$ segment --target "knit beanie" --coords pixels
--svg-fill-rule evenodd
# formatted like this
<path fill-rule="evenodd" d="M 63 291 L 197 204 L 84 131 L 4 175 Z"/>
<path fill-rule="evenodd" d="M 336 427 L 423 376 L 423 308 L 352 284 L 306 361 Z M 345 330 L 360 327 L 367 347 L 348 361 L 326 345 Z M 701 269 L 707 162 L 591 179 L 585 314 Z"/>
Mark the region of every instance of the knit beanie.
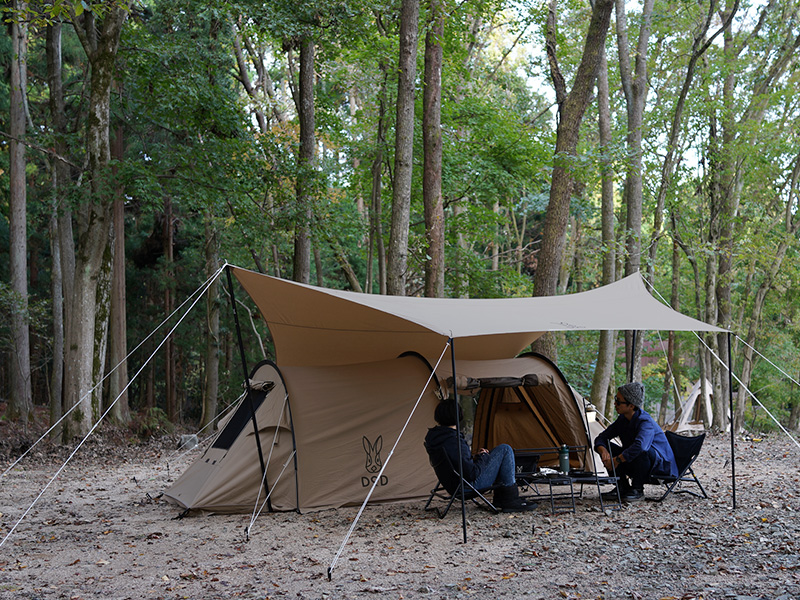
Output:
<path fill-rule="evenodd" d="M 630 382 L 619 387 L 618 391 L 623 398 L 625 400 L 636 407 L 641 409 L 643 407 L 645 391 L 643 384 L 639 382 Z"/>

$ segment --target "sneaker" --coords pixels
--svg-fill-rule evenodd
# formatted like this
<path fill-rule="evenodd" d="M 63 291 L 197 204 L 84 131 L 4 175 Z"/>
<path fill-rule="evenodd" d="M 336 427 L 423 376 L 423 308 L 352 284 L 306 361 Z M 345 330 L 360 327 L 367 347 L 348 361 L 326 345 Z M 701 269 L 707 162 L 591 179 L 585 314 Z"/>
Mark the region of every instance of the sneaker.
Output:
<path fill-rule="evenodd" d="M 626 493 L 621 496 L 621 500 L 625 502 L 635 502 L 644 499 L 644 491 L 641 489 L 631 489 Z"/>

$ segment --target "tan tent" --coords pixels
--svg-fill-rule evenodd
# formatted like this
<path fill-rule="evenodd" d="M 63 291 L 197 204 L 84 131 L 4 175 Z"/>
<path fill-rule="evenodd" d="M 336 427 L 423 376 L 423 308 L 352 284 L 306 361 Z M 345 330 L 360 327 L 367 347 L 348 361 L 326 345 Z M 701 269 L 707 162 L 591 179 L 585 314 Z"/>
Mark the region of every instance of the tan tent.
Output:
<path fill-rule="evenodd" d="M 545 331 L 579 329 L 657 329 L 721 331 L 676 312 L 652 298 L 638 275 L 596 290 L 554 298 L 529 298 L 486 300 L 436 299 L 368 295 L 313 287 L 233 268 L 234 274 L 258 306 L 272 333 L 280 368 L 265 362 L 253 372 L 253 410 L 246 399 L 222 426 L 210 449 L 165 493 L 184 507 L 219 512 L 250 512 L 258 501 L 263 459 L 272 508 L 307 510 L 361 503 L 377 477 L 373 501 L 397 501 L 425 497 L 434 482 L 422 442 L 439 396 L 430 372 L 450 343 L 456 354 L 458 391 L 473 387 L 479 391 L 475 443 L 488 448 L 503 441 L 517 447 L 588 446 L 588 434 L 583 402 L 552 363 L 535 356 L 514 357 Z M 449 352 L 436 370 L 442 383 L 452 376 Z M 577 468 L 590 467 L 589 456 L 572 456 Z M 259 457 L 251 414 L 254 410 L 262 449 Z"/>
<path fill-rule="evenodd" d="M 381 476 L 372 499 L 377 502 L 406 500 L 423 496 L 429 490 L 433 481 L 421 440 L 433 420 L 433 411 L 438 400 L 434 384 L 425 387 L 431 375 L 430 367 L 417 357 L 410 356 L 387 361 L 332 367 L 277 367 L 267 360 L 255 369 L 251 378 L 254 388 L 270 390 L 256 392 L 256 416 L 264 461 L 268 465 L 266 486 L 271 490 L 270 503 L 274 510 L 299 509 L 303 510 L 342 506 L 362 502 L 418 400 L 419 405 L 395 451 L 396 455 Z M 232 418 L 221 425 L 219 434 L 209 449 L 176 482 L 165 494 L 185 507 L 215 512 L 251 512 L 265 497 L 258 495 L 262 474 L 248 403 L 243 399 Z"/>
<path fill-rule="evenodd" d="M 519 450 L 551 450 L 540 454 L 540 466 L 556 467 L 558 463 L 556 449 L 564 444 L 583 450 L 571 454 L 571 467 L 579 470 L 592 469 L 591 450 L 589 446 L 589 429 L 583 397 L 570 386 L 561 372 L 550 360 L 538 354 L 528 353 L 518 358 L 502 360 L 478 361 L 457 361 L 457 385 L 460 392 L 474 394 L 476 411 L 472 431 L 472 447 L 474 452 L 481 448 L 491 448 L 501 443 L 506 443 Z M 442 369 L 450 393 L 452 389 L 451 371 L 446 364 Z"/>
<path fill-rule="evenodd" d="M 441 393 L 438 381 L 453 383 L 450 365 L 440 365 L 437 378 L 431 378 L 431 366 L 417 355 L 386 361 L 340 366 L 278 368 L 268 360 L 258 365 L 252 375 L 253 398 L 262 451 L 267 468 L 266 487 L 271 490 L 270 501 L 273 510 L 330 508 L 362 502 L 376 478 L 380 478 L 371 500 L 377 502 L 409 500 L 426 496 L 435 483 L 422 442 L 429 426 L 433 426 L 433 411 Z M 573 453 L 573 468 L 585 469 L 589 455 L 584 401 L 567 383 L 560 371 L 548 360 L 535 354 L 513 359 L 457 362 L 459 389 L 476 394 L 477 408 L 473 440 L 474 449 L 508 443 L 517 448 L 556 448 L 562 444 L 584 448 L 584 453 Z M 259 494 L 262 473 L 247 400 L 243 400 L 228 419 L 221 423 L 219 433 L 209 449 L 179 479 L 165 494 L 187 508 L 218 512 L 251 512 L 265 497 Z M 403 434 L 383 474 L 378 474 L 403 429 Z M 556 454 L 542 456 L 542 464 L 556 464 Z"/>

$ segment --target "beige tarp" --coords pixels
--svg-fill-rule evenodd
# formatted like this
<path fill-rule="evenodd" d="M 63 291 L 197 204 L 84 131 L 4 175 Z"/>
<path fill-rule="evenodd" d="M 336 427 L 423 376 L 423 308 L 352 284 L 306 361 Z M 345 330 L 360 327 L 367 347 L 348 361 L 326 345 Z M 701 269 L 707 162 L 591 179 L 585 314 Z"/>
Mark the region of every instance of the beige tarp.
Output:
<path fill-rule="evenodd" d="M 357 363 L 391 359 L 408 350 L 419 352 L 432 362 L 436 362 L 449 337 L 454 339 L 456 358 L 472 360 L 513 358 L 544 332 L 575 330 L 620 330 L 723 331 L 681 314 L 655 299 L 647 290 L 638 272 L 610 285 L 575 294 L 551 297 L 488 299 L 455 299 L 407 297 L 366 294 L 321 288 L 279 279 L 234 267 L 232 271 L 258 307 L 268 325 L 274 341 L 279 365 L 327 365 Z"/>

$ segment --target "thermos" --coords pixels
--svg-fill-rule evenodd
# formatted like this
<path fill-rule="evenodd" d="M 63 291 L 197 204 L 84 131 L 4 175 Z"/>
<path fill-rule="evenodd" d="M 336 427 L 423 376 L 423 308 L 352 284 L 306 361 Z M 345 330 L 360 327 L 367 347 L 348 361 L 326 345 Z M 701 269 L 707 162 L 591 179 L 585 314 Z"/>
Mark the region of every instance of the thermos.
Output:
<path fill-rule="evenodd" d="M 568 474 L 570 470 L 569 451 L 568 446 L 564 444 L 560 447 L 558 455 L 559 455 L 559 461 L 560 471 L 566 474 Z"/>

